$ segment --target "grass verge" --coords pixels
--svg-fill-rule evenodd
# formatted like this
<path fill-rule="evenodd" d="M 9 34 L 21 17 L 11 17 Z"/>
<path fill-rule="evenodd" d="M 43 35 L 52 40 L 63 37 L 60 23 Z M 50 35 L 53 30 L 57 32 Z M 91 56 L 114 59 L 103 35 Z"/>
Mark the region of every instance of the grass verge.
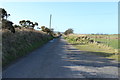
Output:
<path fill-rule="evenodd" d="M 97 43 L 91 43 L 83 44 L 79 44 L 81 43 L 74 40 L 76 36 L 75 35 L 71 36 L 73 35 L 69 36 L 71 37 L 67 36 L 69 37 L 65 36 L 65 40 L 66 39 L 68 43 L 72 44 L 73 46 L 82 51 L 87 51 L 89 55 L 89 51 L 91 55 L 92 54 L 97 55 L 111 59 L 116 59 L 114 60 L 120 61 L 120 59 L 117 57 L 120 56 L 120 54 L 117 52 L 119 52 L 118 49 L 115 49 L 106 45 Z"/>

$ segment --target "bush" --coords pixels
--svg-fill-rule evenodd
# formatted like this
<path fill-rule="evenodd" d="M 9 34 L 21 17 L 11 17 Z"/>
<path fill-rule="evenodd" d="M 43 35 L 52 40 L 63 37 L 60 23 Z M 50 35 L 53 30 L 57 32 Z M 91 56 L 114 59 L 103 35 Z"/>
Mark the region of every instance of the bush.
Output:
<path fill-rule="evenodd" d="M 73 33 L 73 29 L 69 29 L 64 32 L 65 35 L 72 34 Z"/>
<path fill-rule="evenodd" d="M 9 21 L 5 19 L 3 19 L 2 22 L 2 29 L 7 29 L 11 31 L 13 33 L 15 33 L 15 30 L 13 26 L 13 22 Z"/>

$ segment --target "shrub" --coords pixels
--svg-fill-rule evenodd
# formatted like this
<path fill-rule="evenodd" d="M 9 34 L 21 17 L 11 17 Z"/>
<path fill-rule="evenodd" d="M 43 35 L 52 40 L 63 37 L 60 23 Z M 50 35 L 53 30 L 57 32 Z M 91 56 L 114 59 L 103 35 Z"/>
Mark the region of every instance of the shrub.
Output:
<path fill-rule="evenodd" d="M 72 34 L 73 33 L 73 29 L 69 29 L 64 32 L 65 35 Z"/>

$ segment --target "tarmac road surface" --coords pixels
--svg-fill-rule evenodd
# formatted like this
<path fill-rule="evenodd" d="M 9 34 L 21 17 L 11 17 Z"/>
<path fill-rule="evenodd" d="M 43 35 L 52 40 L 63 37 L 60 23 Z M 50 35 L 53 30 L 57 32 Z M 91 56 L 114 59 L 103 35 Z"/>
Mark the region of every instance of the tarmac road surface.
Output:
<path fill-rule="evenodd" d="M 63 38 L 59 38 L 48 42 L 48 43 L 32 52 L 26 56 L 17 61 L 4 70 L 3 69 L 2 77 L 5 78 L 118 78 L 118 66 L 117 61 L 116 61 L 109 59 L 104 58 L 99 56 L 88 54 L 84 54 L 84 51 L 79 51 L 81 50 L 76 49 L 71 45 L 66 42 Z"/>

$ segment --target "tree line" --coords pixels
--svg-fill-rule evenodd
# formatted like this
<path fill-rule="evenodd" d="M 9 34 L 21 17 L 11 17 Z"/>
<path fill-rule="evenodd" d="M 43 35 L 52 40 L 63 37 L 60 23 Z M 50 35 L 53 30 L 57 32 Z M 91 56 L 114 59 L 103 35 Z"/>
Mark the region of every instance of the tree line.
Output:
<path fill-rule="evenodd" d="M 19 21 L 19 25 L 15 25 L 17 24 L 13 25 L 13 22 L 8 20 L 7 18 L 11 15 L 9 14 L 8 13 L 4 8 L 0 8 L 0 12 L 2 23 L 2 29 L 7 29 L 11 31 L 13 33 L 15 33 L 15 28 L 19 28 L 20 29 L 22 28 L 33 29 L 34 31 L 34 27 L 39 25 L 38 24 L 37 22 L 33 22 L 29 20 L 23 20 Z M 50 35 L 55 35 L 54 30 L 55 29 L 50 29 L 44 26 L 42 26 L 38 28 L 42 30 L 41 31 L 45 32 Z M 72 34 L 73 33 L 73 29 L 70 28 L 68 29 L 64 32 L 65 35 Z M 56 34 L 61 35 L 61 33 L 59 32 Z"/>
<path fill-rule="evenodd" d="M 33 22 L 29 20 L 23 20 L 19 21 L 19 25 L 15 25 L 17 24 L 13 25 L 13 22 L 8 20 L 7 18 L 11 15 L 9 14 L 8 13 L 4 8 L 0 8 L 0 12 L 2 23 L 2 29 L 7 29 L 11 31 L 13 33 L 15 33 L 15 28 L 17 28 L 22 29 L 20 28 L 33 29 L 34 31 L 34 27 L 39 25 L 38 24 L 37 22 Z M 45 32 L 50 35 L 55 35 L 54 30 L 55 29 L 50 29 L 44 26 L 42 26 L 38 28 L 42 30 L 41 31 Z M 60 34 L 60 32 L 57 33 Z"/>

